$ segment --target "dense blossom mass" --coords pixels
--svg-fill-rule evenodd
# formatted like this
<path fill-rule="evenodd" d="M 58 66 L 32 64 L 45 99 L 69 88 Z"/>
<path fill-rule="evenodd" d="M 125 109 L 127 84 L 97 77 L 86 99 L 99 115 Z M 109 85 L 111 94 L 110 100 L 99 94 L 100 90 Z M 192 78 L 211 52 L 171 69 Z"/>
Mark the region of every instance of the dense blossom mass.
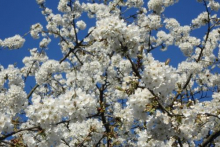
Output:
<path fill-rule="evenodd" d="M 117 147 L 124 146 L 153 147 L 169 147 L 220 146 L 220 76 L 219 72 L 220 62 L 220 19 L 219 15 L 220 3 L 216 0 L 195 0 L 196 5 L 203 5 L 204 10 L 187 25 L 183 25 L 174 18 L 166 16 L 166 8 L 175 5 L 179 0 L 93 0 L 89 1 L 69 0 L 60 0 L 57 8 L 59 12 L 55 14 L 47 5 L 46 0 L 36 0 L 46 19 L 47 23 L 44 27 L 40 22 L 32 25 L 28 33 L 34 39 L 40 39 L 39 47 L 29 49 L 30 55 L 23 58 L 23 67 L 19 68 L 14 65 L 0 66 L 0 146 L 33 147 L 67 147 L 96 146 Z M 170 62 L 172 55 L 163 62 L 155 58 L 155 50 L 160 50 L 161 57 L 170 47 L 180 51 L 184 58 L 175 68 Z M 7 49 L 24 49 L 23 45 L 27 34 L 23 36 L 19 35 L 0 40 L 0 47 Z M 54 37 L 59 39 L 58 46 L 64 56 L 59 60 L 52 59 L 46 54 Z M 34 78 L 33 88 L 28 92 L 27 88 L 27 80 L 30 76 Z M 204 36 L 193 36 L 193 31 L 204 30 Z"/>

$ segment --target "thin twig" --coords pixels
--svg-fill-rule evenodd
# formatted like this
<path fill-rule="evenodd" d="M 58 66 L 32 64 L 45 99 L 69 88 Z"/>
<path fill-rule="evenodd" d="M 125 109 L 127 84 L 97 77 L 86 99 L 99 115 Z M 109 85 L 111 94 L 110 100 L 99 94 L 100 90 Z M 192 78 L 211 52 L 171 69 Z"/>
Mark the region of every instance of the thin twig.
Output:
<path fill-rule="evenodd" d="M 27 96 L 27 99 L 29 99 L 33 93 L 39 86 L 37 83 L 32 89 Z"/>

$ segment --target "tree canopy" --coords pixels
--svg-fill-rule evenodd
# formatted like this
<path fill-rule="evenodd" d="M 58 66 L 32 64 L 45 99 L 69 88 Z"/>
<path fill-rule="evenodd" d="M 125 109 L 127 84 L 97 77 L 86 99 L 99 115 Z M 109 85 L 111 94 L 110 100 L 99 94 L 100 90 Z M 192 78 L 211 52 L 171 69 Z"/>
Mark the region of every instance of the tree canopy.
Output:
<path fill-rule="evenodd" d="M 29 49 L 30 55 L 23 58 L 23 66 L 19 67 L 11 64 L 7 66 L 0 65 L 0 145 L 14 147 L 78 147 L 91 146 L 100 147 L 104 146 L 111 147 L 133 146 L 148 147 L 167 147 L 220 146 L 220 62 L 220 19 L 219 15 L 220 3 L 216 0 L 197 0 L 197 4 L 205 9 L 187 25 L 182 25 L 177 19 L 166 16 L 166 9 L 170 6 L 174 7 L 179 0 L 90 0 L 86 1 L 72 0 L 60 0 L 57 8 L 59 12 L 55 13 L 47 4 L 46 0 L 36 0 L 47 22 L 45 26 L 40 22 L 32 25 L 26 34 L 16 34 L 12 37 L 0 39 L 1 52 L 8 50 L 24 49 L 25 39 L 29 34 L 35 40 L 40 40 L 39 46 Z M 62 58 L 56 60 L 48 56 L 49 44 L 55 40 L 59 40 L 56 48 L 62 52 Z M 162 56 L 171 48 L 181 51 L 177 54 L 172 54 L 164 61 L 155 58 L 155 54 Z M 29 91 L 26 89 L 27 79 L 31 77 L 35 79 L 33 88 Z M 174 66 L 170 62 L 172 56 L 183 56 L 185 57 Z M 203 36 L 193 35 L 195 31 L 204 31 Z"/>

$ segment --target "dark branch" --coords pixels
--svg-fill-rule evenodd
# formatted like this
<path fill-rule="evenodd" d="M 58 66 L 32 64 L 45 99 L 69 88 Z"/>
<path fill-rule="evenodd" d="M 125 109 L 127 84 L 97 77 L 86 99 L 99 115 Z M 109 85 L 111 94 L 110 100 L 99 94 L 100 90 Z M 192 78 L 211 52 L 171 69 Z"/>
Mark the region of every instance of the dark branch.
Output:
<path fill-rule="evenodd" d="M 85 38 L 89 36 L 93 31 L 94 29 L 88 33 L 84 38 L 84 39 L 83 39 L 78 43 L 76 45 L 73 49 L 70 49 L 68 53 L 59 61 L 60 65 L 65 59 L 66 61 L 66 57 L 67 59 L 71 53 L 75 51 L 75 50 L 81 46 L 84 41 Z M 67 42 L 67 44 L 68 44 L 68 43 Z"/>
<path fill-rule="evenodd" d="M 137 76 L 139 76 L 137 77 L 141 79 L 142 78 L 138 70 L 133 62 L 129 56 L 128 55 L 126 56 L 130 62 L 132 66 L 132 69 L 136 75 Z"/>
<path fill-rule="evenodd" d="M 204 141 L 203 143 L 198 146 L 200 147 L 205 147 L 210 143 L 213 141 L 215 141 L 213 140 L 220 136 L 220 130 L 217 131 L 212 134 L 205 140 Z"/>
<path fill-rule="evenodd" d="M 34 131 L 43 130 L 38 126 L 36 127 L 32 127 L 18 130 L 10 133 L 2 137 L 0 137 L 0 141 L 2 141 L 11 136 L 20 132 L 27 131 Z"/>
<path fill-rule="evenodd" d="M 27 99 L 29 99 L 33 93 L 39 86 L 37 83 L 29 93 L 27 96 Z"/>

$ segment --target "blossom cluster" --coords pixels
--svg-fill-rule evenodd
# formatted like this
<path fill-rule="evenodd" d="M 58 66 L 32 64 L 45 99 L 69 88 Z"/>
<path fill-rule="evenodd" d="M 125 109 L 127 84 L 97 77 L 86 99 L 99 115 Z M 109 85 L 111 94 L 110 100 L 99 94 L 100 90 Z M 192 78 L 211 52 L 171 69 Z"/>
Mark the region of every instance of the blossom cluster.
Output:
<path fill-rule="evenodd" d="M 91 114 L 91 115 L 95 113 L 96 104 L 96 100 L 91 96 L 87 94 L 83 93 L 81 89 L 75 89 L 77 90 L 72 89 L 63 95 L 61 95 L 56 99 L 52 97 L 45 98 L 47 97 L 41 98 L 41 96 L 39 95 L 33 95 L 32 102 L 33 100 L 33 105 L 31 105 L 27 108 L 26 112 L 28 117 L 34 122 L 38 123 L 39 124 L 44 128 L 54 124 L 58 123 L 64 119 L 69 119 L 77 121 L 83 120 Z"/>
<path fill-rule="evenodd" d="M 29 57 L 25 57 L 23 58 L 23 62 L 25 66 L 21 69 L 21 71 L 23 75 L 23 76 L 27 77 L 28 75 L 32 76 L 36 74 L 35 73 L 39 70 L 40 64 L 42 62 L 44 62 L 48 60 L 48 58 L 45 52 L 38 52 L 37 48 L 32 48 L 34 49 L 30 49 L 30 52 L 31 56 Z"/>
<path fill-rule="evenodd" d="M 27 95 L 25 91 L 24 90 L 24 82 L 22 78 L 22 75 L 19 69 L 14 67 L 13 65 L 8 65 L 10 66 L 6 69 L 2 69 L 2 71 L 0 71 L 1 79 L 1 87 L 0 97 L 1 103 L 0 110 L 1 112 L 5 112 L 9 114 L 17 112 L 21 112 L 22 110 L 26 108 L 27 104 Z M 7 87 L 6 85 L 7 82 Z"/>
<path fill-rule="evenodd" d="M 132 115 L 137 119 L 146 120 L 147 116 L 146 111 L 147 113 L 147 106 L 152 104 L 152 100 L 154 97 L 150 92 L 150 91 L 146 89 L 140 90 L 142 89 L 137 89 L 134 94 L 130 96 L 128 101 L 127 103 L 132 109 L 132 113 L 133 113 Z"/>
<path fill-rule="evenodd" d="M 149 9 L 154 11 L 159 14 L 163 12 L 165 8 L 166 7 L 167 7 L 174 4 L 176 2 L 178 2 L 178 0 L 150 0 L 148 3 L 148 7 Z"/>
<path fill-rule="evenodd" d="M 4 40 L 0 40 L 0 46 L 4 48 L 14 49 L 18 49 L 22 47 L 25 41 L 26 40 L 19 35 L 15 35 L 15 36 L 7 38 Z"/>
<path fill-rule="evenodd" d="M 144 60 L 145 68 L 143 75 L 143 81 L 146 85 L 146 87 L 152 90 L 156 93 L 160 93 L 161 96 L 166 97 L 166 95 L 170 93 L 175 89 L 175 85 L 177 81 L 178 77 L 178 74 L 176 73 L 176 69 L 168 65 L 166 65 L 166 63 L 159 62 L 158 60 L 154 60 L 154 59 L 151 54 L 148 54 L 145 58 Z"/>
<path fill-rule="evenodd" d="M 38 84 L 42 84 L 47 82 L 48 81 L 53 77 L 50 76 L 54 73 L 65 71 L 67 71 L 69 68 L 69 64 L 66 62 L 64 62 L 60 65 L 58 61 L 53 60 L 49 60 L 45 62 L 44 62 L 37 73 L 36 74 L 36 81 Z"/>
<path fill-rule="evenodd" d="M 132 56 L 136 55 L 137 53 L 138 42 L 140 37 L 139 36 L 139 31 L 138 26 L 137 26 L 133 24 L 127 26 L 125 22 L 122 20 L 121 20 L 116 16 L 111 16 L 100 20 L 101 21 L 97 21 L 97 29 L 94 30 L 92 34 L 92 38 L 90 39 L 94 39 L 100 41 L 102 41 L 100 40 L 106 41 L 107 46 L 106 48 L 110 50 L 116 51 L 120 53 L 125 54 L 129 53 Z"/>
<path fill-rule="evenodd" d="M 7 134 L 5 133 L 13 131 L 13 127 L 14 127 L 12 123 L 11 124 L 10 116 L 3 113 L 0 113 L 0 130 L 1 132 Z"/>
<path fill-rule="evenodd" d="M 38 39 L 39 37 L 39 33 L 42 32 L 43 28 L 41 24 L 39 23 L 35 24 L 31 26 L 31 31 L 30 32 L 31 36 L 35 39 Z"/>

